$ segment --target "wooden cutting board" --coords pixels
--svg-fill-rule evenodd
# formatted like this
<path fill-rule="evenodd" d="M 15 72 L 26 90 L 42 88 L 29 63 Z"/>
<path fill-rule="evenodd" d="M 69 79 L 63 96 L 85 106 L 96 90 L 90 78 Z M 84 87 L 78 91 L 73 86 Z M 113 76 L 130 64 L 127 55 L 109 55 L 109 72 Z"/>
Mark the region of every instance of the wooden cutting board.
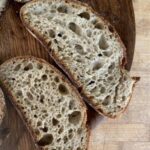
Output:
<path fill-rule="evenodd" d="M 43 58 L 52 63 L 53 62 L 46 51 L 44 49 L 24 28 L 19 18 L 19 10 L 22 4 L 18 4 L 10 0 L 9 4 L 6 11 L 3 15 L 0 20 L 0 63 L 2 63 L 6 60 L 15 56 L 24 55 L 31 55 Z M 116 28 L 122 39 L 127 49 L 128 63 L 126 67 L 130 70 L 132 63 L 134 51 L 135 41 L 135 22 L 133 8 L 131 0 L 82 0 L 90 5 L 103 16 L 109 20 Z M 133 125 L 128 126 L 127 122 L 122 123 L 127 126 L 120 127 L 122 126 L 116 126 L 122 122 L 118 120 L 111 121 L 113 120 L 105 119 L 98 115 L 91 109 L 89 109 L 89 117 L 90 119 L 89 124 L 91 127 L 91 134 L 90 139 L 89 150 L 121 150 L 122 143 L 120 142 L 126 141 L 126 135 L 132 139 L 132 136 L 136 136 L 132 132 L 138 132 L 138 128 L 136 131 L 131 130 L 137 127 Z M 9 132 L 9 137 L 5 138 L 0 150 L 34 150 L 35 148 L 31 138 L 29 134 L 18 115 L 7 98 L 7 102 L 8 110 L 7 114 L 1 127 L 7 128 Z M 117 135 L 121 135 L 123 129 L 125 131 L 125 135 L 120 139 L 117 138 Z M 146 130 L 143 126 L 143 129 L 146 133 Z M 124 121 L 129 119 L 123 118 Z"/>

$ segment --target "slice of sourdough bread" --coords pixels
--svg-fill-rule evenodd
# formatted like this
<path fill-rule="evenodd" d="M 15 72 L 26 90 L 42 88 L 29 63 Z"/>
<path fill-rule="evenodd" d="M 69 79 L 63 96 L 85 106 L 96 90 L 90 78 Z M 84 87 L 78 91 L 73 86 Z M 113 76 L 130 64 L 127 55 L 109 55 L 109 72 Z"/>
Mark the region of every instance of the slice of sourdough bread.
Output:
<path fill-rule="evenodd" d="M 1 89 L 0 87 L 0 126 L 5 115 L 6 107 L 4 95 Z"/>
<path fill-rule="evenodd" d="M 11 97 L 12 102 L 21 113 L 21 115 L 24 119 L 25 123 L 34 139 L 37 146 L 44 150 L 86 150 L 87 148 L 88 136 L 89 138 L 88 131 L 86 125 L 87 116 L 85 104 L 82 101 L 80 96 L 76 90 L 61 73 L 52 66 L 43 60 L 37 58 L 26 56 L 28 57 L 19 57 L 9 60 L 0 66 L 0 77 L 2 81 L 3 87 L 7 90 Z"/>
<path fill-rule="evenodd" d="M 76 1 L 62 0 L 36 0 L 29 3 L 23 6 L 20 12 L 20 15 L 23 23 L 28 30 L 46 47 L 50 54 L 56 62 L 66 73 L 77 87 L 81 90 L 81 94 L 85 97 L 89 104 L 100 113 L 109 117 L 113 118 L 115 117 L 125 110 L 130 100 L 134 84 L 137 80 L 132 79 L 128 74 L 123 68 L 125 61 L 125 48 L 114 28 L 106 21 L 97 14 L 91 8 L 84 4 Z"/>

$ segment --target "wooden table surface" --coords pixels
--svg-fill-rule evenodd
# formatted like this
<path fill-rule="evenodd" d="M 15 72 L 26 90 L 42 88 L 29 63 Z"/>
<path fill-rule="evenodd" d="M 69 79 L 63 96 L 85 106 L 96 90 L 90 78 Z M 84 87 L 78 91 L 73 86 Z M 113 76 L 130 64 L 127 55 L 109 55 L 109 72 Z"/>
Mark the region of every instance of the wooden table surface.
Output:
<path fill-rule="evenodd" d="M 133 0 L 135 12 L 136 22 L 136 43 L 133 62 L 131 69 L 131 74 L 134 76 L 140 76 L 141 78 L 134 91 L 131 103 L 126 112 L 119 118 L 115 120 L 107 119 L 102 117 L 98 115 L 93 116 L 91 126 L 92 130 L 90 138 L 89 150 L 150 150 L 150 50 L 149 52 L 150 46 L 150 0 Z M 17 17 L 12 17 L 14 12 L 11 8 L 5 13 L 9 21 L 4 21 L 1 25 L 2 31 L 0 37 L 0 39 L 4 38 L 3 42 L 0 41 L 0 47 L 5 49 L 8 52 L 2 51 L 1 50 L 0 63 L 9 58 L 18 54 L 17 49 L 22 46 L 23 48 L 20 52 L 20 54 L 33 54 L 33 52 L 35 56 L 41 57 L 41 52 L 46 60 L 50 60 L 48 56 L 41 45 L 37 43 L 29 33 L 25 31 L 17 20 L 18 24 L 14 24 Z M 4 122 L 11 125 L 11 132 L 10 137 L 4 141 L 3 147 L 0 147 L 0 150 L 33 150 L 34 146 L 31 144 L 27 144 L 30 138 L 30 137 L 25 127 L 18 123 L 22 121 L 18 118 L 16 118 L 17 114 L 11 106 L 7 115 L 11 115 L 12 119 L 7 120 Z M 9 24 L 13 24 L 15 26 L 12 30 L 4 30 L 5 27 L 9 26 Z M 4 32 L 11 35 L 11 42 L 9 39 L 4 33 Z M 126 40 L 131 32 L 129 31 L 127 34 L 127 38 L 122 39 L 126 42 Z M 32 42 L 32 50 L 29 51 L 30 42 Z M 126 30 L 120 32 L 120 34 L 124 34 L 122 33 Z M 96 0 L 91 0 L 91 3 L 95 1 Z M 18 34 L 22 31 L 22 35 Z M 134 39 L 134 33 L 133 35 L 132 40 Z M 12 129 L 16 129 L 17 125 L 17 131 Z M 112 0 L 113 3 L 116 0 Z M 130 47 L 130 43 L 128 48 L 132 48 Z M 36 49 L 36 55 L 34 52 Z M 24 145 L 24 147 L 21 146 Z"/>

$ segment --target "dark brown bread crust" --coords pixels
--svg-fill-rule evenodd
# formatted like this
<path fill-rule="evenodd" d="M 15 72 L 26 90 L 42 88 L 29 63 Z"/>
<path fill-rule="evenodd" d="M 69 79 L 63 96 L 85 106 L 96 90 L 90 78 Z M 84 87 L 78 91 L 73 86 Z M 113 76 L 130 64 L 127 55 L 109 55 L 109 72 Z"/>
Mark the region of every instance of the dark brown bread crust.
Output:
<path fill-rule="evenodd" d="M 17 0 L 13 0 L 19 3 L 25 3 L 30 1 L 32 0 L 19 0 L 21 1 Z"/>
<path fill-rule="evenodd" d="M 99 108 L 96 108 L 93 103 L 92 100 L 91 96 L 87 95 L 85 91 L 81 90 L 83 89 L 83 87 L 80 81 L 75 79 L 74 75 L 72 74 L 70 70 L 64 62 L 59 60 L 59 58 L 57 54 L 53 50 L 49 48 L 50 42 L 49 44 L 45 42 L 42 36 L 32 28 L 25 22 L 23 18 L 24 14 L 24 9 L 26 9 L 26 5 L 29 5 L 36 2 L 40 0 L 32 0 L 34 1 L 30 2 L 21 8 L 20 13 L 20 17 L 24 25 L 29 32 L 44 46 L 49 53 L 50 55 L 59 67 L 64 71 L 71 81 L 81 92 L 81 94 L 89 104 L 91 106 L 100 114 L 104 116 L 106 116 L 112 118 L 116 118 L 117 116 L 114 117 L 114 116 L 106 114 Z M 113 32 L 113 34 L 118 40 L 118 41 L 121 45 L 123 49 L 123 57 L 120 61 L 120 69 L 122 69 L 124 68 L 127 61 L 126 49 L 120 37 L 113 26 L 106 20 L 90 7 L 88 4 L 80 2 L 81 1 L 71 0 L 63 0 L 66 2 L 72 5 L 75 3 L 76 3 L 78 7 L 83 6 L 87 7 L 87 11 L 88 10 L 96 15 L 104 21 L 104 24 L 112 28 Z M 124 112 L 125 111 L 127 107 L 126 108 L 121 112 Z M 130 104 L 128 102 L 128 104 L 127 106 Z M 51 1 L 53 1 L 52 0 L 48 0 Z M 131 100 L 131 95 L 130 98 Z M 118 116 L 120 115 L 119 113 Z M 135 79 L 134 77 L 133 79 Z M 44 0 L 43 1 L 44 3 Z M 56 0 L 53 0 L 54 1 Z"/>
<path fill-rule="evenodd" d="M 72 85 L 62 73 L 53 66 L 44 60 L 40 58 L 36 58 L 32 56 L 19 56 L 8 60 L 4 62 L 1 66 L 6 64 L 8 62 L 14 60 L 21 59 L 25 59 L 30 60 L 28 59 L 33 59 L 37 60 L 41 63 L 47 64 L 49 66 L 53 69 L 55 70 L 55 72 L 59 74 L 62 80 L 68 84 L 70 87 L 72 92 L 73 90 L 76 94 L 80 103 L 80 106 L 85 109 L 86 113 L 85 111 L 85 118 L 82 119 L 84 119 L 83 124 L 83 126 L 84 124 L 87 131 L 87 144 L 86 144 L 88 147 L 90 131 L 88 126 L 87 123 L 87 108 L 80 95 L 75 87 L 73 86 Z M 37 144 L 37 137 L 33 130 L 32 129 L 29 123 L 27 123 L 27 119 L 23 113 L 22 109 L 18 106 L 14 99 L 15 99 L 15 95 L 14 97 L 10 89 L 7 85 L 8 85 L 6 81 L 1 81 L 1 78 L 0 80 L 0 84 L 7 93 L 9 95 L 11 102 L 16 109 L 21 118 L 23 122 L 27 128 L 34 142 L 37 149 L 40 150 L 44 150 L 44 149 L 39 147 Z"/>
<path fill-rule="evenodd" d="M 2 90 L 1 89 L 0 87 L 0 124 L 1 124 L 5 115 L 6 111 L 6 105 L 4 95 Z"/>

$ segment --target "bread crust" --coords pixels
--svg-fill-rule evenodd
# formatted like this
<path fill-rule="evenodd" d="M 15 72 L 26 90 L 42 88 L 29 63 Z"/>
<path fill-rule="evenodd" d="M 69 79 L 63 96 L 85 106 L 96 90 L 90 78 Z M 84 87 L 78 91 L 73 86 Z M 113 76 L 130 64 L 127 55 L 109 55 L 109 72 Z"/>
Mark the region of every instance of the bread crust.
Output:
<path fill-rule="evenodd" d="M 4 95 L 2 90 L 1 89 L 0 87 L 0 124 L 1 124 L 5 115 L 6 111 L 6 105 Z"/>
<path fill-rule="evenodd" d="M 58 66 L 62 69 L 69 78 L 74 85 L 75 86 L 81 91 L 81 94 L 89 104 L 91 106 L 100 114 L 104 116 L 110 117 L 111 118 L 115 118 L 120 115 L 120 113 L 116 116 L 109 115 L 103 112 L 102 109 L 98 108 L 94 106 L 93 101 L 90 95 L 88 95 L 84 90 L 83 92 L 83 87 L 80 81 L 75 79 L 75 77 L 71 72 L 69 67 L 67 67 L 67 64 L 60 60 L 58 55 L 57 54 L 52 48 L 50 51 L 49 45 L 52 43 L 46 43 L 42 36 L 38 32 L 34 31 L 34 29 L 30 27 L 28 23 L 25 22 L 23 18 L 24 18 L 24 12 L 26 8 L 26 5 L 29 5 L 38 1 L 40 0 L 33 0 L 33 1 L 27 4 L 21 8 L 20 13 L 20 17 L 24 25 L 31 34 L 44 46 L 49 53 L 50 55 Z M 71 4 L 69 5 L 74 5 L 76 2 L 76 7 L 86 6 L 87 10 L 93 13 L 99 18 L 100 18 L 104 21 L 104 25 L 106 25 L 112 28 L 113 29 L 113 33 L 112 33 L 118 40 L 123 50 L 123 57 L 124 58 L 120 59 L 120 70 L 124 69 L 125 66 L 127 62 L 127 58 L 126 49 L 122 41 L 115 28 L 106 20 L 95 11 L 87 4 L 76 0 L 64 0 L 65 2 Z M 129 105 L 130 99 L 128 103 L 128 104 L 126 107 Z M 123 112 L 127 109 L 125 108 L 124 108 Z M 134 81 L 136 77 L 133 77 Z M 53 1 L 51 0 L 46 0 L 49 1 Z M 56 0 L 52 0 L 54 1 Z M 44 3 L 44 0 L 43 1 Z"/>
<path fill-rule="evenodd" d="M 82 109 L 83 112 L 84 110 L 84 115 L 82 127 L 84 125 L 87 131 L 87 141 L 86 145 L 88 145 L 89 141 L 90 130 L 89 129 L 87 123 L 87 110 L 86 106 L 77 90 L 60 71 L 46 61 L 40 58 L 37 58 L 33 56 L 19 56 L 8 60 L 4 62 L 1 66 L 7 64 L 7 62 L 15 60 L 14 61 L 16 61 L 18 59 L 30 60 L 33 59 L 38 61 L 43 64 L 46 64 L 47 65 L 55 71 L 61 78 L 61 79 L 69 85 L 71 89 L 71 91 L 75 92 L 78 98 L 80 105 Z M 1 81 L 1 79 L 0 80 L 1 82 L 0 83 L 1 85 L 7 93 L 9 95 L 11 102 L 16 109 L 23 122 L 28 130 L 31 136 L 31 137 L 35 144 L 35 147 L 39 150 L 44 150 L 44 148 L 39 147 L 37 144 L 37 137 L 29 123 L 27 123 L 27 119 L 24 114 L 22 110 L 17 104 L 14 99 L 15 99 L 15 98 L 11 92 L 10 88 L 7 86 L 7 82 L 5 81 Z"/>
<path fill-rule="evenodd" d="M 15 0 L 16 2 L 21 3 L 25 3 L 30 1 L 32 0 Z"/>

